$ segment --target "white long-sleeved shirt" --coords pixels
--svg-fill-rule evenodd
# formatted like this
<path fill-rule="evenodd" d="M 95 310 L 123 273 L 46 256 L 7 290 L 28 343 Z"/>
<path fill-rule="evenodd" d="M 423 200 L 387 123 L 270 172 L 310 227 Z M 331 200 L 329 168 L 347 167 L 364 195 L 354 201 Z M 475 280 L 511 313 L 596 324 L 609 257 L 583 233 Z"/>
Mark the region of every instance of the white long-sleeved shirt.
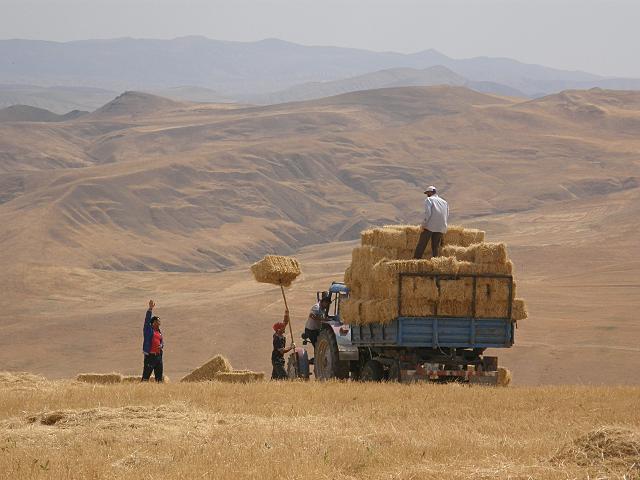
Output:
<path fill-rule="evenodd" d="M 422 226 L 432 232 L 437 232 L 446 233 L 449 211 L 448 203 L 436 194 L 426 198 L 424 203 L 425 207 L 425 217 Z"/>

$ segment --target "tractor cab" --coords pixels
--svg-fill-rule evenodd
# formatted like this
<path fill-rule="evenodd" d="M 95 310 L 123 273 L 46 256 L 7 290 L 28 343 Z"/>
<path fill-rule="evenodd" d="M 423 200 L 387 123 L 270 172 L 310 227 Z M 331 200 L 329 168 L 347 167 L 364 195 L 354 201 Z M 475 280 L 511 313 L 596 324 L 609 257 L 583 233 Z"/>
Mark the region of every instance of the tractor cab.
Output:
<path fill-rule="evenodd" d="M 322 292 L 316 292 L 316 298 L 319 303 L 323 295 L 327 295 L 330 299 L 331 303 L 326 313 L 330 324 L 336 323 L 338 324 L 342 324 L 339 313 L 340 311 L 340 303 L 348 298 L 349 290 L 345 284 L 341 282 L 332 282 L 329 290 Z"/>

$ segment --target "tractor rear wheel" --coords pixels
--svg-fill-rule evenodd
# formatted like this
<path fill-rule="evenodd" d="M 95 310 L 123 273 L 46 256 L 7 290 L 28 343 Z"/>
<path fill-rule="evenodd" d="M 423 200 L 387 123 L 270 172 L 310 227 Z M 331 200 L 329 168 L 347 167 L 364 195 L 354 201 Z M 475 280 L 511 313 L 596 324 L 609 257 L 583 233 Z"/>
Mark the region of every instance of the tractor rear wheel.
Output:
<path fill-rule="evenodd" d="M 314 358 L 314 374 L 317 380 L 326 380 L 334 378 L 341 379 L 345 379 L 349 377 L 349 366 L 348 362 L 340 361 L 337 344 L 333 331 L 328 329 L 323 329 L 319 335 L 316 344 Z"/>
<path fill-rule="evenodd" d="M 379 382 L 383 379 L 384 375 L 384 369 L 382 364 L 376 360 L 370 360 L 365 363 L 362 369 L 360 379 L 361 381 L 370 382 Z"/>

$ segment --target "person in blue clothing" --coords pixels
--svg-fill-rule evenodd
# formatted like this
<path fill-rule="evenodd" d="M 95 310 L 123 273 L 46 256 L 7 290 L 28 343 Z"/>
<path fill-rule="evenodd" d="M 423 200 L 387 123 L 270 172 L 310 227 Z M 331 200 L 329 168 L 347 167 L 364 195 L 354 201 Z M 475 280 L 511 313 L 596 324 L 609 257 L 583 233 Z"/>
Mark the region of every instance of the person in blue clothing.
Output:
<path fill-rule="evenodd" d="M 155 304 L 153 300 L 149 300 L 148 309 L 146 313 L 143 331 L 143 345 L 144 361 L 142 378 L 142 382 L 149 381 L 152 372 L 155 378 L 156 382 L 163 382 L 163 361 L 162 356 L 164 344 L 162 333 L 160 329 L 160 317 L 152 315 Z"/>

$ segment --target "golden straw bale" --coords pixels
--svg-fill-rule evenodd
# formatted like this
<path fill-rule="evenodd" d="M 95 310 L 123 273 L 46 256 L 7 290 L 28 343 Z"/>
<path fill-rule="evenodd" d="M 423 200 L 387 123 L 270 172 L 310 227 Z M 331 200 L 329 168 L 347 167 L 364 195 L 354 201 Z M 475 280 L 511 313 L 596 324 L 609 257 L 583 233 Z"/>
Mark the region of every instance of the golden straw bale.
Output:
<path fill-rule="evenodd" d="M 216 373 L 221 372 L 227 372 L 232 370 L 232 366 L 228 359 L 221 355 L 216 355 L 204 364 L 181 379 L 180 382 L 192 382 L 209 381 L 214 379 Z"/>
<path fill-rule="evenodd" d="M 500 386 L 504 387 L 508 386 L 511 382 L 512 380 L 512 376 L 511 371 L 506 368 L 502 367 L 498 367 L 497 374 L 497 385 Z"/>
<path fill-rule="evenodd" d="M 437 305 L 437 314 L 441 316 L 451 316 L 456 317 L 469 316 L 471 313 L 471 306 L 470 302 L 463 302 L 452 300 L 440 300 Z"/>
<path fill-rule="evenodd" d="M 375 269 L 380 268 L 397 274 L 401 272 L 412 273 L 429 273 L 456 274 L 458 271 L 458 263 L 456 259 L 449 257 L 436 257 L 428 260 L 409 260 L 383 261 L 377 264 Z"/>
<path fill-rule="evenodd" d="M 398 316 L 397 309 L 397 300 L 386 299 L 388 300 L 368 300 L 361 302 L 361 314 L 357 322 L 349 322 L 355 324 L 367 324 L 378 323 L 385 324 L 389 323 Z"/>
<path fill-rule="evenodd" d="M 390 249 L 401 249 L 406 248 L 406 235 L 404 231 L 391 228 L 378 228 L 374 229 L 373 238 L 373 245 L 381 248 Z"/>
<path fill-rule="evenodd" d="M 360 313 L 361 301 L 352 296 L 347 300 L 340 303 L 340 315 L 342 322 L 350 324 L 358 324 L 360 321 Z"/>
<path fill-rule="evenodd" d="M 214 380 L 223 382 L 232 383 L 250 383 L 263 381 L 265 376 L 264 372 L 256 372 L 245 370 L 240 371 L 218 372 L 214 375 Z"/>
<path fill-rule="evenodd" d="M 469 246 L 473 244 L 484 242 L 485 238 L 485 232 L 481 230 L 475 229 L 463 229 L 462 233 L 460 237 L 460 246 Z"/>
<path fill-rule="evenodd" d="M 483 243 L 472 244 L 469 248 L 474 251 L 475 255 L 474 262 L 482 264 L 504 264 L 507 260 L 507 256 L 506 245 L 503 243 Z"/>
<path fill-rule="evenodd" d="M 301 274 L 300 266 L 297 260 L 290 257 L 271 255 L 267 255 L 260 261 L 255 263 L 251 266 L 251 270 L 257 282 L 277 285 L 290 286 L 293 281 Z"/>
<path fill-rule="evenodd" d="M 424 277 L 418 276 L 413 278 L 413 288 L 414 286 L 413 295 L 414 298 L 432 300 L 437 300 L 439 293 L 436 283 L 435 279 L 431 277 Z"/>
<path fill-rule="evenodd" d="M 374 231 L 373 229 L 369 229 L 361 232 L 361 244 L 362 246 L 369 245 L 373 245 L 373 239 Z"/>
<path fill-rule="evenodd" d="M 136 383 L 140 383 L 142 378 L 141 375 L 124 375 L 122 378 L 122 383 L 129 383 L 127 384 Z"/>
<path fill-rule="evenodd" d="M 420 225 L 387 225 L 383 228 L 390 228 L 402 231 L 405 236 L 405 243 L 404 250 L 410 250 L 412 255 L 415 250 L 422 228 Z"/>
<path fill-rule="evenodd" d="M 456 245 L 445 245 L 441 251 L 441 256 L 447 257 L 451 257 L 455 258 L 460 261 L 475 262 L 475 250 L 469 247 L 464 247 Z"/>
<path fill-rule="evenodd" d="M 479 318 L 507 318 L 508 312 L 508 304 L 506 301 L 486 300 L 488 299 L 476 298 L 476 316 Z"/>
<path fill-rule="evenodd" d="M 379 300 L 367 300 L 362 302 L 361 307 L 361 315 L 360 320 L 365 323 L 379 323 L 379 319 L 380 315 L 379 310 Z"/>
<path fill-rule="evenodd" d="M 445 245 L 456 245 L 466 247 L 476 243 L 483 242 L 485 237 L 485 232 L 477 229 L 465 229 L 464 227 L 457 225 L 449 225 L 443 239 Z"/>
<path fill-rule="evenodd" d="M 509 287 L 510 279 L 506 278 L 478 278 L 476 285 L 476 297 L 478 301 L 489 302 L 497 301 L 500 302 L 509 302 Z"/>
<path fill-rule="evenodd" d="M 435 314 L 435 301 L 423 298 L 403 298 L 400 315 L 410 317 L 421 317 L 430 316 Z"/>
<path fill-rule="evenodd" d="M 76 380 L 80 382 L 96 384 L 114 384 L 122 382 L 122 375 L 118 373 L 83 373 L 77 375 Z"/>
<path fill-rule="evenodd" d="M 523 299 L 514 299 L 512 306 L 512 320 L 517 321 L 526 319 L 528 316 L 526 305 Z"/>
<path fill-rule="evenodd" d="M 451 301 L 468 302 L 472 300 L 473 290 L 473 279 L 466 277 L 461 277 L 450 280 L 441 279 L 439 282 L 440 286 L 439 293 L 439 300 L 444 301 Z"/>
<path fill-rule="evenodd" d="M 345 271 L 344 276 L 344 282 L 347 286 L 351 284 L 352 278 L 352 272 L 351 265 L 349 265 Z"/>

